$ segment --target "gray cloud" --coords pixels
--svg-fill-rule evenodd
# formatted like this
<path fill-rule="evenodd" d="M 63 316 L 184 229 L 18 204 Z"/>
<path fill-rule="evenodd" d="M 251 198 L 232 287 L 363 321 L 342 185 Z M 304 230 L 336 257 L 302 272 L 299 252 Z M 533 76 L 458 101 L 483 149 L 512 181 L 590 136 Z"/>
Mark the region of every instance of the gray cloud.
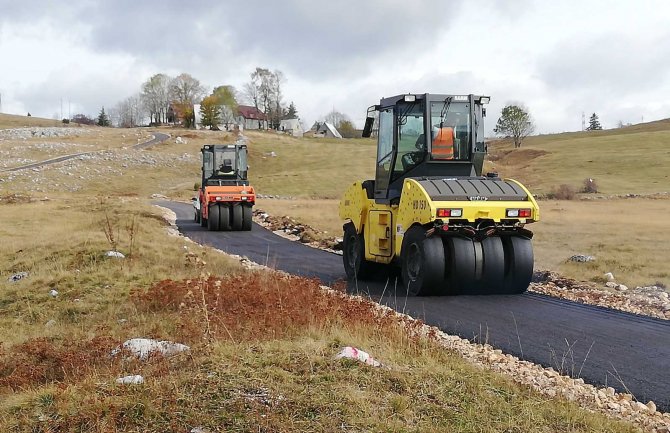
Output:
<path fill-rule="evenodd" d="M 250 1 L 229 0 L 224 2 L 165 0 L 159 3 L 128 0 L 101 2 L 82 0 L 68 3 L 67 7 L 55 7 L 52 2 L 31 2 L 30 8 L 18 2 L 3 2 L 3 20 L 28 21 L 46 17 L 54 22 L 62 20 L 88 28 L 87 42 L 95 50 L 105 52 L 121 52 L 149 59 L 159 67 L 186 70 L 191 63 L 224 65 L 224 72 L 231 69 L 230 63 L 253 62 L 285 70 L 295 76 L 315 78 L 360 73 L 362 68 L 373 68 L 377 57 L 391 52 L 399 54 L 422 51 L 431 46 L 437 34 L 447 29 L 457 14 L 459 6 L 432 0 L 399 1 L 377 0 L 359 2 L 354 0 L 320 3 L 303 0 L 275 1 Z"/>
<path fill-rule="evenodd" d="M 549 48 L 546 55 L 538 61 L 539 78 L 548 85 L 559 90 L 574 91 L 583 91 L 591 93 L 612 92 L 621 96 L 634 92 L 651 89 L 668 80 L 670 73 L 668 62 L 670 58 L 670 32 L 656 38 L 636 39 L 621 33 L 613 33 L 590 38 L 574 39 Z"/>

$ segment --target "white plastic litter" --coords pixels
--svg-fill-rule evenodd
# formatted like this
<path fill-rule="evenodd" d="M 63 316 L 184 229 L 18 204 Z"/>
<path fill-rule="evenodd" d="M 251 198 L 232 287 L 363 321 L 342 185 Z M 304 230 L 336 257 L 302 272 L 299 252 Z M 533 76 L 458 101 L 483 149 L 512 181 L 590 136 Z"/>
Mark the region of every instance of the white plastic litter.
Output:
<path fill-rule="evenodd" d="M 336 359 L 344 358 L 353 359 L 372 366 L 379 367 L 383 365 L 372 357 L 366 352 L 351 346 L 346 346 L 336 355 Z"/>
<path fill-rule="evenodd" d="M 53 289 L 49 291 L 49 293 L 51 297 L 57 297 L 59 293 L 57 290 Z"/>
<path fill-rule="evenodd" d="M 131 375 L 115 379 L 117 383 L 126 385 L 135 384 L 140 384 L 144 383 L 144 379 L 143 376 L 139 375 Z"/>
<path fill-rule="evenodd" d="M 116 251 L 108 251 L 106 254 L 107 257 L 121 258 L 121 259 L 125 258 L 125 255 L 120 252 Z"/>
<path fill-rule="evenodd" d="M 153 354 L 159 353 L 166 357 L 172 356 L 182 352 L 190 350 L 189 346 L 168 341 L 159 341 L 151 339 L 141 338 L 135 338 L 125 341 L 122 345 L 111 352 L 111 355 L 114 356 L 124 350 L 141 360 L 146 360 Z"/>

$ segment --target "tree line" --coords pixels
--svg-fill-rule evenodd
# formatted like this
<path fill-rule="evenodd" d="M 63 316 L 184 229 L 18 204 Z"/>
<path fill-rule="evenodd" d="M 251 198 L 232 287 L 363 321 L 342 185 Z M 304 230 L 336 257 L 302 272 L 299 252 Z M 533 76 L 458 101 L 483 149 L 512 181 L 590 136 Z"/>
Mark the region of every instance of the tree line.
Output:
<path fill-rule="evenodd" d="M 215 86 L 211 91 L 196 78 L 186 72 L 173 77 L 163 73 L 154 74 L 141 85 L 138 92 L 120 101 L 106 112 L 103 106 L 97 117 L 92 118 L 82 114 L 75 114 L 71 120 L 76 123 L 93 124 L 104 126 L 134 127 L 147 124 L 154 125 L 179 123 L 187 127 L 194 127 L 195 117 L 194 106 L 200 104 L 203 126 L 213 128 L 220 124 L 233 124 L 240 104 L 251 105 L 265 115 L 268 128 L 279 129 L 281 120 L 298 118 L 298 110 L 292 101 L 287 105 L 284 99 L 283 89 L 286 79 L 282 71 L 259 67 L 250 73 L 250 80 L 243 85 L 240 93 L 234 86 L 226 84 Z"/>

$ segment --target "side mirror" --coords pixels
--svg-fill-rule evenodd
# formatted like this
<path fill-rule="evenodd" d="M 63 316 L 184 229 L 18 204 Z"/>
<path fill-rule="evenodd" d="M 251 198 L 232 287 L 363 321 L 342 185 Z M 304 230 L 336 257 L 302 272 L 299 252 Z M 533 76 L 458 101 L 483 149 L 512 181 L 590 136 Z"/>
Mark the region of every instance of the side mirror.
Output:
<path fill-rule="evenodd" d="M 374 117 L 367 117 L 366 120 L 362 135 L 363 138 L 369 138 L 371 135 L 375 119 Z"/>

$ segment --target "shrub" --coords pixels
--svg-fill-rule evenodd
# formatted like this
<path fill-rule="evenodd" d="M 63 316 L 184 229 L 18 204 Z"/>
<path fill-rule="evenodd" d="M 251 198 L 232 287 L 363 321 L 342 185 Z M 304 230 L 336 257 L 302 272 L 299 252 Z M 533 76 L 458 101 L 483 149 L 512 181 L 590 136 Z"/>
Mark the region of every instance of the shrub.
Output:
<path fill-rule="evenodd" d="M 587 193 L 598 193 L 598 187 L 594 179 L 590 178 L 588 178 L 584 180 L 584 184 L 582 192 Z"/>
<path fill-rule="evenodd" d="M 576 198 L 576 194 L 575 190 L 571 186 L 566 184 L 562 184 L 557 188 L 553 188 L 551 193 L 547 197 L 551 199 L 562 200 L 572 200 Z"/>
<path fill-rule="evenodd" d="M 193 187 L 193 191 L 198 191 L 200 187 L 200 183 L 199 182 L 195 182 Z"/>

